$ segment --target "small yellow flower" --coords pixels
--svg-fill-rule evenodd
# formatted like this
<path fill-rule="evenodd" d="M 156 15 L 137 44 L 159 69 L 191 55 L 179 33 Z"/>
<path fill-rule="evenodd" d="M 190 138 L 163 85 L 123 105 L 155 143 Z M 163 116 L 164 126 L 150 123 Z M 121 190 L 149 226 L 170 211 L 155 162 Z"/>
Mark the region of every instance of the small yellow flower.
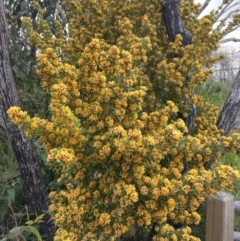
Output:
<path fill-rule="evenodd" d="M 100 215 L 99 222 L 101 225 L 106 225 L 110 224 L 111 220 L 110 215 L 107 213 L 103 213 Z"/>

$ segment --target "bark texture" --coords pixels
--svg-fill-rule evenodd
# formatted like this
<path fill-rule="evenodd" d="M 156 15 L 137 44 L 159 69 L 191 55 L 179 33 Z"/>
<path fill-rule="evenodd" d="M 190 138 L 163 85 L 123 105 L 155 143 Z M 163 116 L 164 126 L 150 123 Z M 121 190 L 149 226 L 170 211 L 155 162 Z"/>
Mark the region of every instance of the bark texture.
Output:
<path fill-rule="evenodd" d="M 176 38 L 176 37 L 179 33 L 181 35 L 183 40 L 182 41 L 183 46 L 187 45 L 192 44 L 192 36 L 190 32 L 186 29 L 181 18 L 181 16 L 179 10 L 179 0 L 167 0 L 165 5 L 164 5 L 162 10 L 163 12 L 163 17 L 166 29 L 168 35 L 169 41 L 174 42 Z M 196 116 L 196 109 L 195 105 L 192 105 L 190 109 L 189 114 L 185 122 L 188 128 L 188 133 L 189 135 L 193 135 L 194 131 L 194 124 Z M 189 76 L 186 79 L 186 85 L 191 81 Z M 187 99 L 185 102 L 187 103 Z"/>
<path fill-rule="evenodd" d="M 190 109 L 189 112 L 188 116 L 185 122 L 187 127 L 188 127 L 188 135 L 193 135 L 194 133 L 194 125 L 196 117 L 196 108 L 195 104 L 193 104 Z"/>
<path fill-rule="evenodd" d="M 13 76 L 9 60 L 8 43 L 8 30 L 6 22 L 4 4 L 3 6 L 3 1 L 0 1 L 0 126 L 1 130 L 6 137 L 10 135 L 13 150 L 19 166 L 24 193 L 28 203 L 28 206 L 32 212 L 38 215 L 45 213 L 40 229 L 41 235 L 43 236 L 43 240 L 52 241 L 55 233 L 55 227 L 51 217 L 48 211 L 49 201 L 48 194 L 41 176 L 40 168 L 37 153 L 32 141 L 25 138 L 21 130 L 20 130 L 14 125 L 8 122 L 6 112 L 10 106 L 19 106 L 19 100 Z"/>
<path fill-rule="evenodd" d="M 218 119 L 217 124 L 218 128 L 224 130 L 224 135 L 228 135 L 233 128 L 235 124 L 237 117 L 239 113 L 240 105 L 240 69 L 239 71 L 229 94 L 224 104 Z"/>
<path fill-rule="evenodd" d="M 184 47 L 185 46 L 192 43 L 192 36 L 190 32 L 186 29 L 181 18 L 181 16 L 179 10 L 179 0 L 167 0 L 166 3 L 163 8 L 163 17 L 167 32 L 169 39 L 172 42 L 174 42 L 176 38 L 176 35 L 181 34 L 181 35 L 183 39 L 182 41 Z"/>

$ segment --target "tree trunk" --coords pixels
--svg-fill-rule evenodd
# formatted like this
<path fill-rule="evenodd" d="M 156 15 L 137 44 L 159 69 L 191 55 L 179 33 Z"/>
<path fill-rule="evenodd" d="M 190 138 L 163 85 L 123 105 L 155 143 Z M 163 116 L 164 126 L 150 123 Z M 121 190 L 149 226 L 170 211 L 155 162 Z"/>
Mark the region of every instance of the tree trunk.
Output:
<path fill-rule="evenodd" d="M 9 60 L 8 43 L 8 30 L 5 15 L 5 11 L 3 1 L 0 1 L 0 126 L 1 130 L 6 137 L 10 135 L 13 150 L 19 166 L 23 188 L 26 199 L 29 207 L 32 212 L 37 215 L 45 213 L 43 220 L 44 221 L 40 226 L 40 232 L 43 237 L 43 240 L 52 241 L 55 233 L 55 227 L 52 219 L 48 211 L 49 201 L 48 194 L 41 176 L 40 168 L 37 153 L 32 141 L 25 138 L 21 130 L 20 130 L 14 125 L 8 122 L 6 112 L 10 106 L 19 106 L 19 100 Z"/>
<path fill-rule="evenodd" d="M 175 41 L 176 37 L 176 35 L 181 34 L 181 35 L 183 39 L 182 41 L 183 45 L 184 46 L 188 45 L 192 43 L 192 37 L 191 33 L 187 30 L 183 24 L 180 14 L 179 9 L 179 0 L 166 0 L 166 4 L 163 7 L 163 17 L 167 33 L 170 41 L 173 42 Z"/>
<path fill-rule="evenodd" d="M 224 104 L 218 119 L 217 124 L 218 128 L 224 130 L 224 135 L 228 135 L 233 128 L 235 124 L 237 116 L 239 112 L 240 108 L 240 69 L 235 79 L 234 83 L 230 92 Z"/>
<path fill-rule="evenodd" d="M 187 30 L 183 24 L 179 10 L 179 0 L 167 0 L 165 5 L 164 5 L 162 10 L 163 12 L 163 17 L 166 29 L 168 35 L 169 41 L 174 42 L 176 38 L 176 35 L 180 34 L 182 37 L 182 42 L 183 46 L 187 45 L 192 44 L 192 36 L 188 30 Z M 196 109 L 195 105 L 192 105 L 189 111 L 188 117 L 185 121 L 186 125 L 188 128 L 188 133 L 189 135 L 193 135 L 194 131 L 194 125 L 196 114 Z M 189 77 L 187 77 L 186 80 L 186 85 L 191 81 Z M 187 103 L 187 99 L 185 102 Z"/>
<path fill-rule="evenodd" d="M 166 4 L 164 5 L 162 10 L 163 16 L 164 21 L 168 37 L 170 42 L 174 42 L 179 33 L 182 37 L 182 45 L 185 46 L 191 44 L 192 44 L 192 36 L 188 30 L 187 30 L 183 24 L 179 10 L 179 1 L 177 0 L 166 0 Z M 192 105 L 189 111 L 188 117 L 184 120 L 188 129 L 188 135 L 193 135 L 194 131 L 194 126 L 196 115 L 196 106 Z M 155 234 L 155 228 L 157 224 L 156 222 L 152 224 L 152 228 L 148 236 L 147 241 L 152 241 Z M 184 174 L 188 172 L 189 166 L 188 168 L 188 164 L 185 160 L 184 164 L 184 168 L 182 172 L 182 174 Z M 187 77 L 186 80 L 185 84 L 188 85 L 189 81 L 191 81 L 189 77 Z M 183 114 L 179 113 L 181 117 L 181 115 Z M 181 223 L 177 225 L 182 225 Z M 184 102 L 187 103 L 187 100 Z M 171 222 L 171 220 L 168 221 Z"/>

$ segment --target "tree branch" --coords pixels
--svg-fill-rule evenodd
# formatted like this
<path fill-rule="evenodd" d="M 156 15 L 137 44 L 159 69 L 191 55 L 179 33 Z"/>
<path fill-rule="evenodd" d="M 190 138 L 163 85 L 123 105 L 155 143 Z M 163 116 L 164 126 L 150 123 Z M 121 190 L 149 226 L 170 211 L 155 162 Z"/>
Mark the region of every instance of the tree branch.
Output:
<path fill-rule="evenodd" d="M 233 27 L 232 29 L 227 32 L 226 32 L 224 36 L 228 35 L 228 34 L 233 32 L 239 28 L 240 26 L 236 25 L 238 26 Z"/>
<path fill-rule="evenodd" d="M 231 37 L 233 38 L 228 38 L 220 40 L 219 42 L 220 44 L 232 41 L 235 42 L 240 42 L 240 38 L 239 38 Z"/>
<path fill-rule="evenodd" d="M 220 12 L 217 16 L 216 21 L 217 22 L 223 14 L 227 12 L 228 10 L 237 5 L 240 4 L 240 3 L 236 3 L 231 6 L 231 3 L 233 2 L 231 2 L 227 4 L 226 5 Z M 237 12 L 237 10 L 234 11 Z M 227 19 L 225 18 L 224 18 L 225 20 Z"/>
<path fill-rule="evenodd" d="M 58 1 L 56 4 L 56 8 L 59 15 L 62 19 L 62 20 L 66 20 L 67 16 L 66 18 L 66 14 L 64 10 L 60 4 L 59 3 Z"/>
<path fill-rule="evenodd" d="M 225 21 L 233 15 L 231 14 L 237 13 L 238 10 L 236 9 L 231 11 L 230 11 L 227 16 L 222 19 L 221 20 Z M 225 12 L 225 14 L 227 10 L 228 11 L 227 9 Z M 218 22 L 219 17 L 217 20 Z M 232 7 L 233 7 L 233 6 L 232 5 Z M 229 9 L 230 9 L 230 8 L 229 7 Z M 219 19 L 219 21 L 220 21 L 220 20 Z"/>
<path fill-rule="evenodd" d="M 206 0 L 202 6 L 197 16 L 198 18 L 200 15 L 206 8 L 211 1 L 212 0 Z"/>

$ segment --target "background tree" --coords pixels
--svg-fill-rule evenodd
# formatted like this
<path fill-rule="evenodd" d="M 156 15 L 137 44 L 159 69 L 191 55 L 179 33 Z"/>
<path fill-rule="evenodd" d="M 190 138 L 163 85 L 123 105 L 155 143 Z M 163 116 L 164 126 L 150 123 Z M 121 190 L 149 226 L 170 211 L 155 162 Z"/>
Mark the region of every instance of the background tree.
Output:
<path fill-rule="evenodd" d="M 227 99 L 224 104 L 217 122 L 218 127 L 224 130 L 224 134 L 227 135 L 230 133 L 230 132 L 234 127 L 236 123 L 237 117 L 239 113 L 240 102 L 239 98 L 240 92 L 240 70 L 237 75 Z"/>
<path fill-rule="evenodd" d="M 46 189 L 42 180 L 36 151 L 32 141 L 29 140 L 24 137 L 22 131 L 18 129 L 15 125 L 9 123 L 6 112 L 10 106 L 19 106 L 19 101 L 16 88 L 13 77 L 8 54 L 8 29 L 5 17 L 5 11 L 2 0 L 0 6 L 0 18 L 1 40 L 0 44 L 1 48 L 1 61 L 0 75 L 1 107 L 0 111 L 1 111 L 0 127 L 6 141 L 10 135 L 13 150 L 20 169 L 21 176 L 24 192 L 28 202 L 29 207 L 35 215 L 45 214 L 43 219 L 44 221 L 41 226 L 42 230 L 42 234 L 46 240 L 51 240 L 54 234 L 54 227 L 53 222 L 48 212 L 49 201 Z"/>
<path fill-rule="evenodd" d="M 232 46 L 228 44 L 223 44 L 225 45 L 220 45 L 220 49 L 218 50 L 216 54 L 218 55 L 223 53 L 225 57 L 217 62 L 218 63 L 214 64 L 213 69 L 214 73 L 212 75 L 210 79 L 210 81 L 219 82 L 217 81 L 224 82 L 233 82 L 233 81 L 236 77 L 239 69 L 240 63 L 240 59 L 239 61 L 240 55 L 240 48 L 237 46 Z"/>
<path fill-rule="evenodd" d="M 221 28 L 225 29 L 224 32 L 224 38 L 219 41 L 221 43 L 231 42 L 232 41 L 237 42 L 240 40 L 235 36 L 230 34 L 236 32 L 239 28 L 239 24 L 240 18 L 239 9 L 240 1 L 223 1 L 215 12 L 214 10 L 213 12 L 216 16 L 215 21 L 215 28 L 217 29 Z M 240 107 L 238 97 L 239 89 L 239 73 L 238 73 L 228 97 L 225 102 L 217 123 L 218 127 L 224 129 L 224 135 L 228 135 L 235 125 L 237 117 L 239 113 L 239 109 Z M 202 6 L 198 16 L 203 12 L 211 1 L 212 0 L 206 0 Z M 224 24 L 230 20 L 231 22 L 226 29 Z"/>

